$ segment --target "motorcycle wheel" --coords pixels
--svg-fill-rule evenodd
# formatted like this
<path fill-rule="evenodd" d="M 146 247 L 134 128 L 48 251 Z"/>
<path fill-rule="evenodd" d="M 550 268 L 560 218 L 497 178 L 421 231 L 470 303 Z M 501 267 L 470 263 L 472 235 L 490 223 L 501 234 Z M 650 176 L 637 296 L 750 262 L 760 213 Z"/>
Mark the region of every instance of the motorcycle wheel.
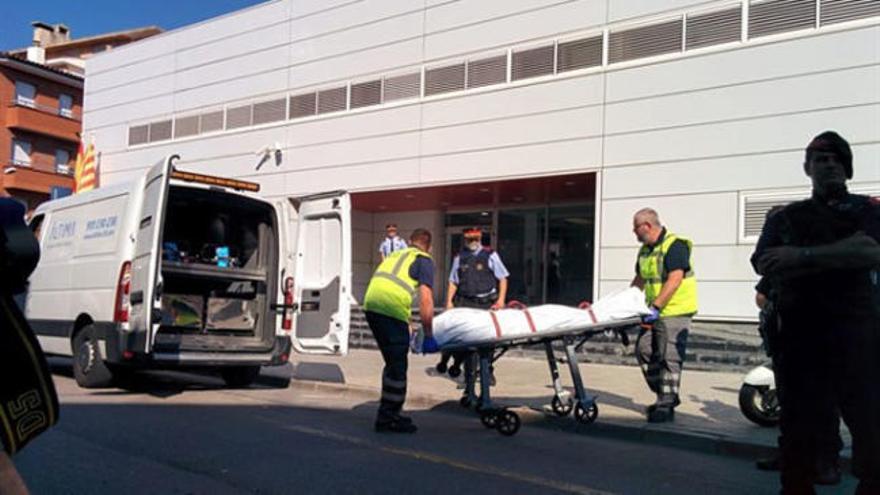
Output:
<path fill-rule="evenodd" d="M 739 397 L 739 403 L 740 409 L 744 416 L 751 421 L 761 426 L 770 427 L 777 426 L 779 422 L 780 410 L 775 389 L 770 389 L 767 387 L 758 387 L 751 385 L 743 384 L 740 390 Z"/>

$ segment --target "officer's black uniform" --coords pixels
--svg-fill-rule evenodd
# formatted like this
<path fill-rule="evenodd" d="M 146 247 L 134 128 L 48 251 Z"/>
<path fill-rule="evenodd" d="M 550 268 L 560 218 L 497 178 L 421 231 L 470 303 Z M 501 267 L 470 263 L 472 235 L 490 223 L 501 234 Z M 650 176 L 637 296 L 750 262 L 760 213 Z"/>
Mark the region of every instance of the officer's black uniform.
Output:
<path fill-rule="evenodd" d="M 458 278 L 459 282 L 454 301 L 454 306 L 482 309 L 488 309 L 497 301 L 498 295 L 497 289 L 498 281 L 494 273 L 489 267 L 489 260 L 493 252 L 490 248 L 483 248 L 475 252 L 465 247 L 459 255 Z"/>
<path fill-rule="evenodd" d="M 853 436 L 853 472 L 869 490 L 880 488 L 880 345 L 880 270 L 874 269 L 841 269 L 784 278 L 778 281 L 777 302 L 781 325 L 780 351 L 783 359 L 776 375 L 783 393 L 781 398 L 782 472 L 783 489 L 793 492 L 812 490 L 813 467 L 818 454 L 839 449 L 833 437 L 820 434 L 824 426 L 834 421 L 838 407 Z M 880 203 L 868 197 L 848 194 L 840 201 L 832 205 L 818 197 L 794 203 L 768 219 L 752 258 L 755 267 L 766 249 L 779 246 L 809 247 L 830 244 L 862 231 L 880 242 Z"/>

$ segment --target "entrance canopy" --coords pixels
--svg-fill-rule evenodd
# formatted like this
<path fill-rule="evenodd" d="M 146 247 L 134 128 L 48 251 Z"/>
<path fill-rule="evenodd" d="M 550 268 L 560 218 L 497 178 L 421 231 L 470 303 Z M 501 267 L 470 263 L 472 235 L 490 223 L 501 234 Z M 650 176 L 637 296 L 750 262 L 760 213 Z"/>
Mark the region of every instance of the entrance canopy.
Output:
<path fill-rule="evenodd" d="M 418 210 L 444 210 L 450 208 L 493 206 L 512 206 L 570 202 L 575 201 L 593 200 L 595 196 L 595 173 L 578 174 L 472 183 L 355 193 L 351 195 L 353 209 L 371 213 L 390 212 L 400 212 Z"/>

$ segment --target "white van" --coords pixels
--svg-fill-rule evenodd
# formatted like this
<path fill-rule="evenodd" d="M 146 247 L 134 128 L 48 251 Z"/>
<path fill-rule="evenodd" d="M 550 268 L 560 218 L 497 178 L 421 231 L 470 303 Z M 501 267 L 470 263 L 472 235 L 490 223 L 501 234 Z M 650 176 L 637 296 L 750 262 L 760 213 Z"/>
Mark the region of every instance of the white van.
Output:
<path fill-rule="evenodd" d="M 259 184 L 179 171 L 172 166 L 178 156 L 171 156 L 154 166 L 132 183 L 110 186 L 45 203 L 36 210 L 29 224 L 40 242 L 41 259 L 29 282 L 25 312 L 46 353 L 73 356 L 76 382 L 83 387 L 107 386 L 114 376 L 136 368 L 217 368 L 229 386 L 244 386 L 256 379 L 260 366 L 286 363 L 292 349 L 302 353 L 346 354 L 350 317 L 351 257 L 350 200 L 347 193 L 337 192 L 273 202 L 258 198 Z"/>

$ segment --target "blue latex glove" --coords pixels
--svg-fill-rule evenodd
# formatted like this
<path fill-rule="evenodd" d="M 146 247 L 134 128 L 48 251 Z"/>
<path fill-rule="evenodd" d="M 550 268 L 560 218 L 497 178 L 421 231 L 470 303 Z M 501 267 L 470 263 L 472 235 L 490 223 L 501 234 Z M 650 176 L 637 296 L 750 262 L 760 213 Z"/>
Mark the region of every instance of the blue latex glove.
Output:
<path fill-rule="evenodd" d="M 660 310 L 656 307 L 652 305 L 649 309 L 651 311 L 650 314 L 642 315 L 642 323 L 654 323 L 659 319 L 660 315 Z"/>
<path fill-rule="evenodd" d="M 433 336 L 425 338 L 422 345 L 422 354 L 435 353 L 440 351 L 439 346 L 436 340 Z"/>

